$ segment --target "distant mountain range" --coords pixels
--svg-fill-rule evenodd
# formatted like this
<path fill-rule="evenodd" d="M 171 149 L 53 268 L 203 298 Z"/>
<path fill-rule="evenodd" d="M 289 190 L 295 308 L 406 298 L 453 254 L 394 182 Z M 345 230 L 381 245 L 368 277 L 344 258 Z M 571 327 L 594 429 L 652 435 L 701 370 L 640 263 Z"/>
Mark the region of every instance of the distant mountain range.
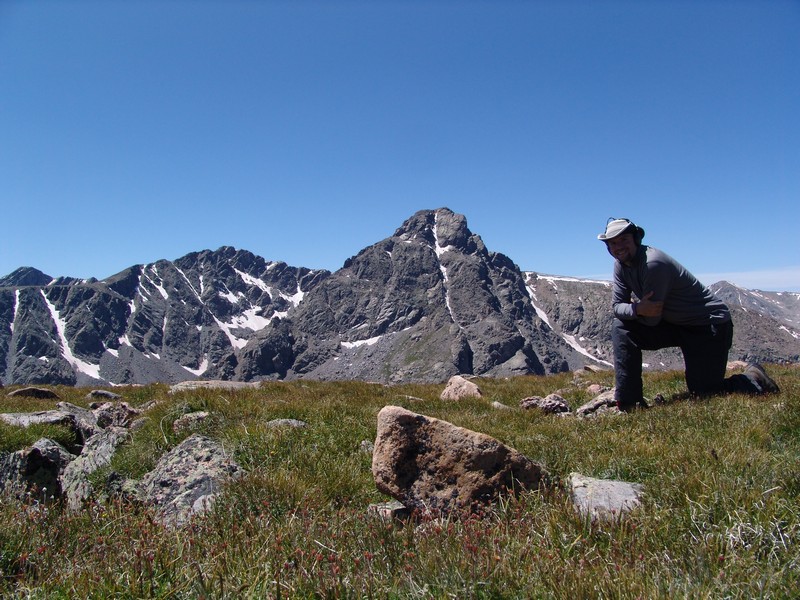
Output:
<path fill-rule="evenodd" d="M 389 383 L 443 381 L 454 374 L 501 376 L 554 373 L 590 364 L 610 369 L 610 283 L 522 272 L 510 258 L 487 249 L 479 236 L 469 231 L 465 217 L 444 208 L 414 213 L 392 236 L 362 250 L 335 272 L 288 266 L 231 247 L 194 252 L 176 260 L 134 266 L 104 280 L 51 277 L 26 266 L 0 279 L 0 380 L 4 385 L 48 383 L 85 386 L 180 381 L 199 378 L 246 381 L 309 378 L 321 380 L 364 380 Z M 800 357 L 800 294 L 753 291 L 720 282 L 711 287 L 732 308 L 736 338 L 729 358 L 770 362 L 797 362 Z M 683 361 L 676 350 L 645 353 L 650 369 L 679 368 Z"/>

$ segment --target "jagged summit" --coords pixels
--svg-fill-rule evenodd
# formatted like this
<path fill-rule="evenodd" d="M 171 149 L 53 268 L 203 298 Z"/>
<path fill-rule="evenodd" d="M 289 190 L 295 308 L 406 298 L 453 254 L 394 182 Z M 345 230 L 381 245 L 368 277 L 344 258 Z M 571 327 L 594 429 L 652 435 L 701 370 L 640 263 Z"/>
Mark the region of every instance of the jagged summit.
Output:
<path fill-rule="evenodd" d="M 53 277 L 49 276 L 37 269 L 32 267 L 21 267 L 4 277 L 0 277 L 0 287 L 44 286 L 48 285 L 53 281 Z"/>
<path fill-rule="evenodd" d="M 423 210 L 416 213 L 397 229 L 393 237 L 407 243 L 417 239 L 425 240 L 432 247 L 441 250 L 448 248 L 454 249 L 465 253 L 473 253 L 477 251 L 486 251 L 480 236 L 475 235 L 468 229 L 466 218 L 462 215 L 455 213 L 448 208 L 444 207 L 436 210 Z"/>
<path fill-rule="evenodd" d="M 324 379 L 415 380 L 439 381 L 457 373 L 497 375 L 556 372 L 583 362 L 583 358 L 551 331 L 540 327 L 540 320 L 528 297 L 522 272 L 507 257 L 487 251 L 479 236 L 470 233 L 463 216 L 443 208 L 417 212 L 389 237 L 364 249 L 319 285 L 291 315 L 300 344 L 292 374 Z"/>
<path fill-rule="evenodd" d="M 416 212 L 390 236 L 360 251 L 334 273 L 269 261 L 250 252 L 229 246 L 191 253 L 176 260 L 135 265 L 101 281 L 50 277 L 32 268 L 19 269 L 0 281 L 0 380 L 4 383 L 53 383 L 87 385 L 182 381 L 195 378 L 243 380 L 298 379 L 357 379 L 382 382 L 443 381 L 455 373 L 494 376 L 553 373 L 590 364 L 610 366 L 610 317 L 608 283 L 523 273 L 508 256 L 488 250 L 479 236 L 468 229 L 466 218 L 446 208 Z M 736 336 L 733 357 L 770 361 L 796 360 L 800 352 L 797 307 L 799 295 L 768 295 L 720 285 L 735 314 Z M 654 366 L 675 367 L 680 356 L 666 353 L 655 356 Z"/>

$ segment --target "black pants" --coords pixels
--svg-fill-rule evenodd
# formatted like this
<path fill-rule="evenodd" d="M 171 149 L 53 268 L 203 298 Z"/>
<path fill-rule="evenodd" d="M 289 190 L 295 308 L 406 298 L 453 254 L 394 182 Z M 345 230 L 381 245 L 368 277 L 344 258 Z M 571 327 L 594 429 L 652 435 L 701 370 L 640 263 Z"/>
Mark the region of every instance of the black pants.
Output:
<path fill-rule="evenodd" d="M 745 375 L 735 375 L 726 379 L 725 375 L 729 350 L 733 340 L 733 326 L 731 322 L 706 326 L 680 326 L 661 321 L 657 326 L 646 326 L 635 320 L 629 321 L 614 319 L 612 330 L 616 384 L 616 400 L 620 406 L 629 407 L 641 402 L 643 398 L 642 383 L 642 351 L 676 347 L 680 348 L 684 358 L 686 383 L 690 393 L 701 396 L 722 393 L 757 393 L 757 389 Z"/>

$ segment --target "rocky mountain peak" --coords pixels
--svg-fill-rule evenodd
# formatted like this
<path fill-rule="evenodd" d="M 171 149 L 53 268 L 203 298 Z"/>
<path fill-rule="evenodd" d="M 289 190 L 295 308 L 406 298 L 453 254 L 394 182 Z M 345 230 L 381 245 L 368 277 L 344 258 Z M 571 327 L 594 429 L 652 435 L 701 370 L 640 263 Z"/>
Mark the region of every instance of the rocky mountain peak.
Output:
<path fill-rule="evenodd" d="M 486 250 L 480 237 L 472 233 L 467 226 L 467 221 L 464 215 L 456 213 L 445 207 L 434 210 L 423 210 L 416 213 L 396 230 L 393 237 L 399 242 L 410 243 L 416 240 L 424 240 L 438 255 L 447 250 L 455 250 L 465 253 L 472 253 Z"/>
<path fill-rule="evenodd" d="M 554 372 L 583 361 L 564 341 L 539 327 L 539 319 L 527 293 L 523 274 L 509 258 L 487 251 L 480 237 L 469 231 L 465 217 L 445 208 L 416 212 L 392 236 L 364 249 L 318 286 L 290 316 L 295 324 L 294 336 L 305 341 L 294 365 L 294 373 L 323 379 L 418 380 L 440 381 L 456 373 L 501 375 Z M 272 352 L 280 346 L 274 338 L 269 345 Z"/>
<path fill-rule="evenodd" d="M 37 269 L 32 267 L 21 267 L 9 274 L 0 278 L 0 287 L 44 286 L 48 285 L 53 281 L 53 277 L 49 276 Z"/>

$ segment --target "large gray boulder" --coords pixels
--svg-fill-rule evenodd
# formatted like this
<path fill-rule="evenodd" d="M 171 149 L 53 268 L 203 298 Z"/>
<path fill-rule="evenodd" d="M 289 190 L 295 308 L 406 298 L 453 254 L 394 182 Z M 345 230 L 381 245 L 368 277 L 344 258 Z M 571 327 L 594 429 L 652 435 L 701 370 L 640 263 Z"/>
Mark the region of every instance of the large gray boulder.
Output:
<path fill-rule="evenodd" d="M 79 510 L 92 495 L 94 491 L 90 481 L 89 476 L 100 468 L 110 465 L 112 457 L 118 446 L 127 440 L 129 436 L 128 429 L 112 425 L 89 438 L 83 447 L 79 456 L 66 467 L 61 478 L 64 494 L 66 498 L 68 507 L 72 510 Z"/>
<path fill-rule="evenodd" d="M 142 412 L 132 408 L 125 402 L 104 402 L 90 410 L 65 402 L 59 402 L 57 410 L 28 413 L 0 413 L 0 420 L 17 427 L 28 427 L 39 424 L 67 426 L 75 432 L 76 446 L 70 450 L 80 454 L 76 457 L 51 440 L 41 440 L 32 447 L 6 456 L 0 469 L 0 484 L 18 488 L 47 487 L 47 496 L 65 497 L 69 508 L 77 511 L 92 496 L 93 490 L 89 475 L 110 463 L 116 448 L 128 438 L 128 429 L 134 416 Z"/>
<path fill-rule="evenodd" d="M 45 501 L 51 498 L 60 498 L 62 493 L 61 475 L 75 457 L 55 441 L 46 438 L 42 438 L 29 448 L 11 453 L 0 454 L 0 491 L 4 490 L 24 498 L 28 492 L 34 494 L 33 500 Z"/>
<path fill-rule="evenodd" d="M 487 435 L 456 426 L 448 422 L 418 414 L 396 406 L 386 406 L 378 414 L 377 435 L 373 451 L 372 470 L 378 490 L 400 501 L 408 508 L 447 513 L 472 509 L 495 500 L 501 493 L 514 491 L 519 488 L 536 489 L 543 484 L 547 476 L 543 468 L 512 448 Z"/>
<path fill-rule="evenodd" d="M 166 525 L 172 527 L 179 527 L 185 524 L 193 515 L 202 513 L 208 509 L 227 483 L 243 474 L 242 470 L 234 460 L 226 454 L 219 443 L 205 436 L 194 434 L 160 458 L 154 469 L 143 478 L 139 487 L 141 500 L 155 507 L 161 521 Z"/>

